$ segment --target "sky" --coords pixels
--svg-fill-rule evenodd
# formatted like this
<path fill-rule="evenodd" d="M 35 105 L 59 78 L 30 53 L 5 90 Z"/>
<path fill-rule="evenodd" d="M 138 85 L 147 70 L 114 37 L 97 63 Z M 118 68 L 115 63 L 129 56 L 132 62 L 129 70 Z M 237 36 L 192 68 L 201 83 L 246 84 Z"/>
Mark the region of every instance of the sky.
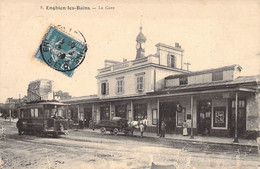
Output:
<path fill-rule="evenodd" d="M 5 102 L 8 97 L 20 98 L 26 95 L 28 84 L 32 81 L 39 79 L 49 79 L 54 81 L 55 89 L 68 92 L 73 96 L 83 96 L 97 93 L 97 82 L 95 77 L 98 69 L 104 67 L 104 59 L 120 61 L 124 58 L 128 60 L 134 60 L 136 53 L 136 37 L 142 22 L 143 32 L 147 39 L 145 55 L 155 54 L 157 42 L 172 45 L 178 41 L 184 50 L 184 61 L 191 63 L 190 70 L 194 71 L 236 64 L 242 66 L 242 76 L 260 74 L 260 2 L 256 0 L 239 1 L 232 0 L 228 1 L 190 0 L 154 0 L 146 1 L 106 0 L 101 1 L 85 0 L 70 1 L 66 0 L 41 0 L 37 1 L 29 0 L 20 1 L 8 0 L 1 0 L 0 6 L 0 102 Z M 85 60 L 75 71 L 73 77 L 68 77 L 61 73 L 38 61 L 34 56 L 43 37 L 50 25 L 61 25 L 67 29 L 80 30 L 86 39 L 88 47 Z M 91 10 L 46 10 L 46 6 L 83 6 L 90 7 Z M 101 6 L 104 10 L 98 10 Z"/>

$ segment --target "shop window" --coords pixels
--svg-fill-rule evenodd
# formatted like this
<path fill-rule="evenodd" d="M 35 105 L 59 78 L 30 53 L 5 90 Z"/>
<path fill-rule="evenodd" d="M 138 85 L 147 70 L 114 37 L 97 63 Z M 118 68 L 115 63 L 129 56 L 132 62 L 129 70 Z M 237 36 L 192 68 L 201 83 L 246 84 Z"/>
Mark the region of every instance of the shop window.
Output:
<path fill-rule="evenodd" d="M 123 104 L 121 105 L 116 105 L 115 107 L 116 117 L 126 118 L 127 112 L 127 104 Z"/>
<path fill-rule="evenodd" d="M 157 125 L 157 119 L 158 121 L 157 116 L 158 116 L 157 113 L 157 109 L 153 109 L 152 112 L 152 123 L 153 125 Z"/>
<path fill-rule="evenodd" d="M 124 83 L 123 79 L 119 79 L 118 81 L 117 79 L 117 93 L 123 93 L 124 89 Z"/>
<path fill-rule="evenodd" d="M 145 104 L 135 104 L 134 107 L 134 120 L 137 121 L 143 120 L 146 116 L 147 118 L 147 105 Z"/>
<path fill-rule="evenodd" d="M 101 94 L 104 95 L 108 95 L 109 93 L 109 83 L 108 82 L 105 82 L 101 83 Z"/>
<path fill-rule="evenodd" d="M 223 71 L 218 71 L 220 72 L 213 72 L 212 75 L 212 81 L 218 81 L 223 80 Z"/>
<path fill-rule="evenodd" d="M 188 78 L 186 77 L 181 77 L 183 78 L 179 78 L 179 85 L 184 85 L 188 84 Z"/>
<path fill-rule="evenodd" d="M 100 107 L 100 120 L 110 120 L 110 107 L 108 106 L 103 106 L 105 107 Z"/>
<path fill-rule="evenodd" d="M 138 77 L 137 78 L 137 92 L 143 92 L 144 90 L 144 77 L 142 76 Z"/>

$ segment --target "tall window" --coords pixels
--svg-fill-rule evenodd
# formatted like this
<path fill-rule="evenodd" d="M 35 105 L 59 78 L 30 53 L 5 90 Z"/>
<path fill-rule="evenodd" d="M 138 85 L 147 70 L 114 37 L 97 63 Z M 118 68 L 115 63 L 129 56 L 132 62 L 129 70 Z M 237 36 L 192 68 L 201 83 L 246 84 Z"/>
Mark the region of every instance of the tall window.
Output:
<path fill-rule="evenodd" d="M 137 78 L 137 91 L 139 92 L 143 92 L 144 90 L 144 77 L 142 76 L 138 77 Z"/>
<path fill-rule="evenodd" d="M 176 66 L 176 59 L 174 55 L 171 55 L 170 58 L 170 66 L 173 68 L 177 67 Z"/>
<path fill-rule="evenodd" d="M 123 90 L 124 84 L 123 79 L 118 79 L 117 82 L 117 93 L 123 93 L 123 92 L 124 88 Z"/>
<path fill-rule="evenodd" d="M 109 83 L 107 82 L 102 82 L 101 85 L 101 94 L 104 95 L 108 95 L 109 93 Z"/>
<path fill-rule="evenodd" d="M 218 71 L 220 72 L 213 72 L 212 75 L 212 81 L 216 81 L 223 80 L 223 71 Z"/>

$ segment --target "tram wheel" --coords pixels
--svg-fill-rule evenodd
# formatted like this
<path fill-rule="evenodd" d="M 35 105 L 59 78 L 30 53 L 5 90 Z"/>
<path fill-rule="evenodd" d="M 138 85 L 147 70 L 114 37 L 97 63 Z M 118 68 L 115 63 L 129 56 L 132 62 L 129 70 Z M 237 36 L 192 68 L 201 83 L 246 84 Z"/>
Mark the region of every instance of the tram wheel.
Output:
<path fill-rule="evenodd" d="M 103 134 L 103 136 L 106 132 L 106 128 L 104 127 L 103 126 L 100 130 L 101 134 Z"/>
<path fill-rule="evenodd" d="M 114 128 L 113 133 L 116 137 L 117 136 L 119 132 L 118 128 Z"/>

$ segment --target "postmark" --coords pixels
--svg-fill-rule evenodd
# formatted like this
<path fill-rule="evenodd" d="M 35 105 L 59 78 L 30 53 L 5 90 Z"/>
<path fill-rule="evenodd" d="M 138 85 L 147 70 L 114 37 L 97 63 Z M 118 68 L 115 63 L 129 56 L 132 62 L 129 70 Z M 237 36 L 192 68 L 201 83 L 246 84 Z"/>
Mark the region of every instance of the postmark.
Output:
<path fill-rule="evenodd" d="M 73 75 L 75 69 L 84 61 L 86 52 L 87 52 L 87 46 L 86 42 L 82 42 L 74 38 L 70 35 L 67 33 L 63 31 L 58 27 L 52 26 L 50 26 L 50 27 L 42 41 L 35 55 L 36 58 L 45 63 L 54 69 L 61 72 L 70 77 Z M 84 40 L 86 39 L 83 36 Z"/>

